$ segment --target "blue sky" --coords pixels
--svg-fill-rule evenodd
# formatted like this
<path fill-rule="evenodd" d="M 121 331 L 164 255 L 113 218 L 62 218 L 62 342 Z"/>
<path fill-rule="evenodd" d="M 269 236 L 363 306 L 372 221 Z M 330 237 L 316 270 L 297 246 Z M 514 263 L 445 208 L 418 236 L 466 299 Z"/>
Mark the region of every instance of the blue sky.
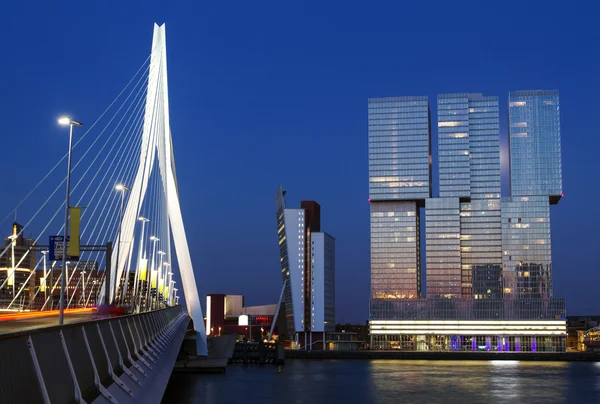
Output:
<path fill-rule="evenodd" d="M 369 281 L 369 239 L 367 157 L 367 97 L 428 95 L 435 115 L 435 98 L 438 93 L 473 92 L 500 96 L 502 137 L 506 140 L 506 109 L 508 91 L 531 89 L 560 89 L 565 198 L 552 208 L 554 295 L 567 298 L 568 314 L 600 313 L 596 295 L 600 279 L 600 214 L 594 203 L 600 200 L 597 113 L 600 108 L 600 37 L 596 19 L 600 6 L 594 2 L 550 1 L 459 2 L 340 1 L 186 2 L 45 2 L 11 3 L 3 6 L 1 78 L 4 167 L 19 167 L 17 176 L 4 176 L 0 212 L 7 212 L 63 154 L 67 144 L 55 126 L 55 117 L 67 110 L 87 121 L 95 120 L 150 53 L 152 22 L 166 22 L 172 131 L 182 207 L 201 296 L 207 293 L 245 294 L 248 305 L 276 302 L 281 284 L 273 194 L 280 183 L 287 190 L 288 206 L 298 206 L 301 199 L 316 199 L 322 206 L 322 228 L 337 238 L 337 316 L 339 321 L 364 322 L 368 315 Z"/>

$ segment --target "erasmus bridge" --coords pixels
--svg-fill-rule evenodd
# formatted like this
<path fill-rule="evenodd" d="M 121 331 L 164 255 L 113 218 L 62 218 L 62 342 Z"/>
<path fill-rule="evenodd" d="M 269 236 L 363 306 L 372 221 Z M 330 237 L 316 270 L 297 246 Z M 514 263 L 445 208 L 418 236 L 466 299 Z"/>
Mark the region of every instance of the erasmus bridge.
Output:
<path fill-rule="evenodd" d="M 180 189 L 177 180 L 170 127 L 165 27 L 155 24 L 151 51 L 128 82 L 94 121 L 75 116 L 59 118 L 69 136 L 69 151 L 59 161 L 48 161 L 48 170 L 39 181 L 15 206 L 0 222 L 0 229 L 6 228 L 5 244 L 0 247 L 0 402 L 160 402 L 186 333 L 196 336 L 196 356 L 207 356 L 206 333 L 180 205 Z M 185 306 L 179 304 L 181 291 Z M 12 234 L 8 234 L 13 217 Z"/>

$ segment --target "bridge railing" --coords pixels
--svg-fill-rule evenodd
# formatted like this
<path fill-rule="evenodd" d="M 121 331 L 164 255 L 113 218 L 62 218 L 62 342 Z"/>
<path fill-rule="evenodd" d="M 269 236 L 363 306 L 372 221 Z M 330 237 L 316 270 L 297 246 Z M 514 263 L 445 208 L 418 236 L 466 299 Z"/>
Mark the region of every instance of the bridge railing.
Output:
<path fill-rule="evenodd" d="M 101 396 L 108 402 L 137 402 L 143 399 L 154 386 L 157 372 L 164 373 L 165 367 L 172 367 L 189 323 L 188 314 L 180 305 L 166 309 L 134 315 L 110 318 L 21 332 L 0 336 L 0 402 L 19 403 L 50 402 L 54 403 L 81 402 L 91 402 Z M 159 401 L 166 386 L 166 379 L 162 376 L 163 384 L 161 392 L 153 401 Z"/>

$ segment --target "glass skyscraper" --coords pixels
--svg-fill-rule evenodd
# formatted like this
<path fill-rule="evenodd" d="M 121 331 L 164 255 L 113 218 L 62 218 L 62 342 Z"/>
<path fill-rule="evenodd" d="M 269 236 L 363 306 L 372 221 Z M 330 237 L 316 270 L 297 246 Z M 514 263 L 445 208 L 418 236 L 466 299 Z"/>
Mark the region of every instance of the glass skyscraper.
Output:
<path fill-rule="evenodd" d="M 371 222 L 371 299 L 414 299 L 420 297 L 421 290 L 420 239 L 420 218 L 419 209 L 431 195 L 430 117 L 428 99 L 421 96 L 368 99 L 369 137 L 369 194 Z"/>
<path fill-rule="evenodd" d="M 430 125 L 429 106 L 427 97 L 419 96 L 369 99 L 368 104 L 369 152 L 369 196 L 372 201 L 407 200 L 409 201 L 422 200 L 431 196 L 430 147 Z"/>
<path fill-rule="evenodd" d="M 369 159 L 371 207 L 371 257 L 372 291 L 370 324 L 372 349 L 524 351 L 552 351 L 565 349 L 566 328 L 564 299 L 552 297 L 550 205 L 558 202 L 562 195 L 560 124 L 558 91 L 516 91 L 509 94 L 509 127 L 511 196 L 502 198 L 500 188 L 499 98 L 467 93 L 438 95 L 439 198 L 425 197 L 427 299 L 406 299 L 417 276 L 412 276 L 413 261 L 420 253 L 418 231 L 421 200 L 406 190 L 385 190 L 390 197 L 384 200 L 374 198 L 385 181 L 372 175 L 373 167 L 384 170 L 376 161 L 377 154 L 371 152 L 375 128 L 371 123 L 377 118 L 369 102 Z M 413 234 L 405 235 L 402 230 L 412 231 L 414 225 L 416 246 L 411 245 Z M 394 130 L 401 128 L 398 121 L 385 124 Z M 406 157 L 413 149 L 396 142 L 403 150 Z"/>
<path fill-rule="evenodd" d="M 320 342 L 317 346 L 325 350 L 325 333 L 334 331 L 335 323 L 335 238 L 320 230 L 320 205 L 314 201 L 301 201 L 301 208 L 286 208 L 285 192 L 280 186 L 276 192 L 275 196 L 282 279 L 285 284 L 284 292 L 287 328 L 289 334 L 293 336 L 295 347 L 304 347 L 309 350 L 314 349 L 313 342 Z"/>
<path fill-rule="evenodd" d="M 518 91 L 509 93 L 509 128 L 511 197 L 502 199 L 503 260 L 504 293 L 506 297 L 525 298 L 552 297 L 552 279 L 550 217 L 549 204 L 556 204 L 562 196 L 562 175 L 559 92 L 555 90 L 535 90 L 533 91 Z"/>
<path fill-rule="evenodd" d="M 518 91 L 509 93 L 509 128 L 511 196 L 515 197 L 528 196 L 546 196 L 552 204 L 557 203 L 562 195 L 562 172 L 559 94 L 557 90 L 536 90 L 532 91 Z"/>
<path fill-rule="evenodd" d="M 486 288 L 484 293 L 473 293 L 473 278 L 480 279 L 482 275 L 500 271 L 502 263 L 501 249 L 500 186 L 500 150 L 498 97 L 491 97 L 480 94 L 457 93 L 438 95 L 438 140 L 440 197 L 426 201 L 427 279 L 427 297 L 464 298 L 485 298 L 500 292 L 501 284 L 494 288 Z"/>
<path fill-rule="evenodd" d="M 502 205 L 503 253 L 502 260 L 503 264 L 504 294 L 506 298 L 545 298 L 552 297 L 552 275 L 551 252 L 550 213 L 548 198 L 544 196 L 532 196 L 528 197 L 515 197 L 503 199 Z"/>
<path fill-rule="evenodd" d="M 426 200 L 426 274 L 427 296 L 432 297 L 457 298 L 461 297 L 461 287 L 462 283 L 461 274 L 460 206 L 459 198 L 432 198 Z"/>

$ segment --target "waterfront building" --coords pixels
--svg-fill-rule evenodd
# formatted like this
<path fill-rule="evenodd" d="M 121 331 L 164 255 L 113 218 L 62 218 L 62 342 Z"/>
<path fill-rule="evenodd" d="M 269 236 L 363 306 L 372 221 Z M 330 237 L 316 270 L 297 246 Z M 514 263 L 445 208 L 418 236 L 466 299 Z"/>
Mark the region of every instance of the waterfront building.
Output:
<path fill-rule="evenodd" d="M 421 296 L 420 209 L 431 196 L 430 110 L 427 96 L 411 97 L 375 98 L 368 100 L 369 174 L 371 265 L 371 299 L 415 299 Z"/>
<path fill-rule="evenodd" d="M 282 279 L 284 283 L 284 295 L 288 333 L 294 338 L 294 347 L 312 349 L 313 345 L 318 342 L 325 346 L 326 333 L 334 331 L 335 321 L 335 239 L 330 235 L 321 231 L 320 205 L 314 201 L 301 201 L 301 208 L 286 208 L 285 199 L 285 191 L 279 186 L 275 196 Z"/>
<path fill-rule="evenodd" d="M 10 305 L 11 308 L 20 308 L 31 301 L 35 292 L 35 278 L 32 274 L 36 267 L 36 252 L 30 249 L 35 244 L 35 240 L 23 236 L 23 226 L 14 221 L 11 231 L 11 236 L 4 239 L 4 243 L 3 250 L 9 248 L 6 252 L 0 259 L 0 285 L 4 285 L 0 290 L 0 308 L 6 308 Z"/>
<path fill-rule="evenodd" d="M 430 351 L 496 351 L 549 352 L 565 350 L 566 325 L 564 299 L 450 299 L 438 298 L 371 302 L 378 305 L 376 312 L 381 315 L 370 319 L 371 349 L 392 349 Z"/>
<path fill-rule="evenodd" d="M 372 293 L 370 326 L 372 349 L 531 351 L 553 351 L 565 349 L 566 325 L 565 301 L 552 297 L 550 215 L 549 204 L 556 204 L 562 195 L 559 104 L 557 91 L 521 91 L 509 94 L 509 120 L 511 197 L 501 198 L 500 185 L 500 147 L 498 98 L 466 93 L 438 95 L 439 198 L 425 198 L 427 299 L 404 300 L 402 296 L 379 296 Z M 372 279 L 378 275 L 373 260 L 378 265 L 394 264 L 388 260 L 380 260 L 371 240 Z M 369 139 L 371 143 L 371 108 L 369 108 Z M 371 208 L 371 230 L 373 239 L 373 202 Z M 406 153 L 400 156 L 412 163 Z M 369 172 L 372 167 L 370 153 Z"/>
<path fill-rule="evenodd" d="M 206 297 L 206 309 L 205 324 L 208 336 L 218 336 L 232 334 L 236 334 L 242 339 L 258 342 L 267 339 L 274 321 L 275 321 L 274 334 L 275 339 L 287 338 L 287 334 L 285 312 L 285 303 L 281 303 L 279 312 L 277 312 L 277 304 L 273 304 L 253 306 L 245 306 L 243 295 L 214 294 L 208 294 Z"/>

